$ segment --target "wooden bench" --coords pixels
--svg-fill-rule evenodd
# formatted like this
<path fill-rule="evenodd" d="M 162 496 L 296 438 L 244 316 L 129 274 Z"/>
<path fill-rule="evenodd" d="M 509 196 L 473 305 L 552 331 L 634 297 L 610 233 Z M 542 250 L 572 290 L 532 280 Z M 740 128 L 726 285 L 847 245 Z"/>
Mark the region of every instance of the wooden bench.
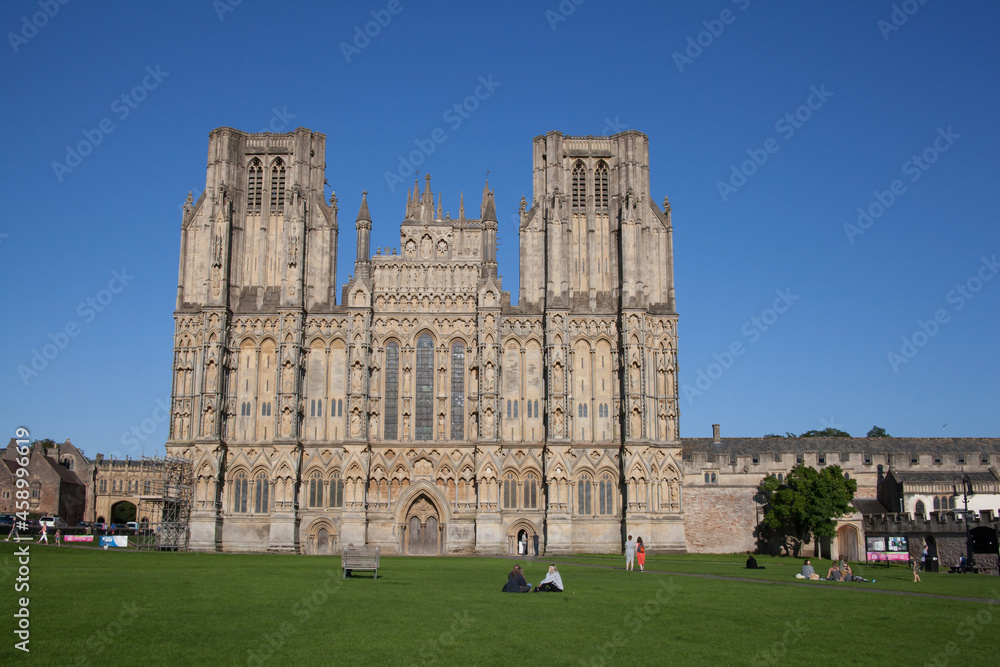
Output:
<path fill-rule="evenodd" d="M 379 566 L 379 547 L 353 547 L 349 546 L 344 548 L 342 559 L 343 578 L 347 578 L 348 574 L 355 570 L 369 570 L 373 571 L 376 580 Z"/>

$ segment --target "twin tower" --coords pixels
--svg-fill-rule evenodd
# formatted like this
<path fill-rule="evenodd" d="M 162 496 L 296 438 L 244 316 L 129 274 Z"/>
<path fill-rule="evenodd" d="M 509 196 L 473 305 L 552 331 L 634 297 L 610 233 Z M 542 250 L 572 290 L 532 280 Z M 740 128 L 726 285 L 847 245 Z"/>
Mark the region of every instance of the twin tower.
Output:
<path fill-rule="evenodd" d="M 349 543 L 374 545 L 399 554 L 515 553 L 521 536 L 539 535 L 545 553 L 620 551 L 623 533 L 643 534 L 659 550 L 680 551 L 685 547 L 677 395 L 677 317 L 674 298 L 671 212 L 666 198 L 660 208 L 650 194 L 648 138 L 636 130 L 605 137 L 568 137 L 554 131 L 533 140 L 533 197 L 519 202 L 520 295 L 513 306 L 498 277 L 496 243 L 498 224 L 494 194 L 487 186 L 476 217 L 443 215 L 440 195 L 435 205 L 429 177 L 407 195 L 398 251 L 370 253 L 371 220 L 364 193 L 355 224 L 357 242 L 354 272 L 336 297 L 338 203 L 325 197 L 325 136 L 302 128 L 288 134 L 250 134 L 223 127 L 210 133 L 206 190 L 184 206 L 175 323 L 172 414 L 168 453 L 192 459 L 197 483 L 191 522 L 191 547 L 206 550 L 332 553 Z"/>

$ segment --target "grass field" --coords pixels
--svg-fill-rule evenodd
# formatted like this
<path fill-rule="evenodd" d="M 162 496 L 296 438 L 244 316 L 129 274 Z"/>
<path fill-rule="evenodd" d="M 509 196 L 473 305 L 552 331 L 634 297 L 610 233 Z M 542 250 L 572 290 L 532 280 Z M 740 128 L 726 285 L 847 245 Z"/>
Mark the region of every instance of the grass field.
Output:
<path fill-rule="evenodd" d="M 620 556 L 578 556 L 522 561 L 529 582 L 538 583 L 551 560 L 558 562 L 567 590 L 564 594 L 500 594 L 512 560 L 484 558 L 385 558 L 377 581 L 367 572 L 343 581 L 337 557 L 123 552 L 33 545 L 30 550 L 30 593 L 14 592 L 18 566 L 13 545 L 0 542 L 3 631 L 0 664 L 165 664 L 520 664 L 835 665 L 996 665 L 1000 659 L 1000 605 L 986 603 L 1000 598 L 1000 577 L 926 573 L 917 585 L 905 568 L 863 567 L 863 574 L 876 583 L 803 582 L 794 580 L 800 560 L 761 557 L 765 571 L 742 570 L 744 556 L 649 556 L 646 573 L 625 573 Z M 18 597 L 30 597 L 30 655 L 14 649 Z M 824 573 L 830 561 L 813 562 Z"/>

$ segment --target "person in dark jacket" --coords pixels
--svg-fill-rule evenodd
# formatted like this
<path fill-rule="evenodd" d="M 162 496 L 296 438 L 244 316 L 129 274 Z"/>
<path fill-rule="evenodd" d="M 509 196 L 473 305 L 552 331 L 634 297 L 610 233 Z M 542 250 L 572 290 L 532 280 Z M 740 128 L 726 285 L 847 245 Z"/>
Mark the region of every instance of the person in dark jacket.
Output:
<path fill-rule="evenodd" d="M 748 551 L 747 553 L 748 557 L 746 563 L 746 569 L 765 569 L 765 567 L 759 565 L 753 555 Z"/>
<path fill-rule="evenodd" d="M 514 569 L 509 573 L 506 585 L 503 587 L 502 592 L 521 593 L 531 592 L 531 584 L 527 583 L 523 574 L 523 571 L 520 565 L 515 565 Z"/>

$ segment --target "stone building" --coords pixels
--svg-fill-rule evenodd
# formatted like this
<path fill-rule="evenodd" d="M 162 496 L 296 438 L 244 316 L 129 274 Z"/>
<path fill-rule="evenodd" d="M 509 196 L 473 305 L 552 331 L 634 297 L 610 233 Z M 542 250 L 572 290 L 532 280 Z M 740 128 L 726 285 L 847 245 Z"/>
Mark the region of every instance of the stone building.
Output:
<path fill-rule="evenodd" d="M 755 500 L 755 490 L 764 476 L 773 475 L 780 479 L 799 463 L 818 469 L 836 464 L 859 485 L 853 504 L 859 511 L 839 519 L 836 537 L 807 545 L 806 553 L 829 557 L 843 555 L 851 560 L 865 559 L 865 538 L 873 534 L 909 537 L 911 552 L 919 554 L 926 540 L 947 527 L 956 525 L 954 513 L 939 512 L 941 502 L 962 509 L 962 499 L 953 497 L 953 480 L 967 472 L 973 480 L 977 494 L 970 502 L 970 516 L 979 525 L 995 526 L 1000 510 L 996 471 L 1000 461 L 1000 438 L 721 438 L 718 425 L 712 438 L 682 438 L 684 522 L 689 552 L 739 552 L 758 548 L 754 530 L 762 517 L 763 509 Z M 928 514 L 936 524 L 924 522 Z M 964 550 L 964 527 L 960 543 Z M 949 564 L 957 564 L 957 555 Z"/>
<path fill-rule="evenodd" d="M 434 200 L 429 177 L 408 194 L 397 250 L 370 253 L 371 220 L 364 193 L 355 222 L 356 254 L 353 273 L 336 302 L 338 208 L 335 196 L 324 202 L 325 136 L 302 128 L 288 134 L 251 134 L 223 127 L 210 132 L 206 190 L 184 206 L 175 336 L 172 419 L 168 453 L 193 459 L 197 485 L 191 528 L 194 549 L 320 551 L 351 542 L 379 545 L 389 553 L 499 553 L 509 551 L 520 533 L 540 534 L 546 552 L 619 551 L 624 525 L 664 551 L 684 551 L 676 374 L 676 336 L 670 207 L 655 204 L 650 187 L 647 136 L 633 130 L 608 137 L 569 137 L 552 131 L 533 140 L 533 196 L 520 204 L 521 292 L 517 307 L 503 291 L 497 269 L 497 218 L 494 194 L 486 185 L 477 213 L 467 215 L 462 197 L 456 218 L 444 214 L 441 194 Z"/>
<path fill-rule="evenodd" d="M 62 445 L 50 448 L 38 442 L 31 447 L 27 468 L 29 503 L 28 512 L 33 515 L 44 515 L 59 516 L 71 526 L 85 519 L 87 488 L 85 479 L 80 478 L 76 471 L 78 459 L 86 460 L 68 440 Z M 0 460 L 0 513 L 14 513 L 16 506 L 15 484 L 16 472 L 19 467 L 16 441 L 11 439 Z"/>
<path fill-rule="evenodd" d="M 517 553 L 518 537 L 539 535 L 544 553 L 620 552 L 625 534 L 642 535 L 653 552 L 738 552 L 756 548 L 754 531 L 762 512 L 753 495 L 764 475 L 783 476 L 798 463 L 819 467 L 836 464 L 859 483 L 858 510 L 879 505 L 880 471 L 987 471 L 998 465 L 999 439 L 723 438 L 679 438 L 676 333 L 671 206 L 653 201 L 647 136 L 633 130 L 608 137 L 571 137 L 553 131 L 532 141 L 533 194 L 519 206 L 520 293 L 517 306 L 503 290 L 497 267 L 497 203 L 489 185 L 468 215 L 462 195 L 453 219 L 427 177 L 407 194 L 398 248 L 370 248 L 371 217 L 365 192 L 359 200 L 353 273 L 337 295 L 338 201 L 325 198 L 325 136 L 303 128 L 284 134 L 252 134 L 220 127 L 209 134 L 207 186 L 196 202 L 189 194 L 182 217 L 168 454 L 192 460 L 196 484 L 190 526 L 190 547 L 203 550 L 260 550 L 330 553 L 348 543 L 378 545 L 388 554 Z M 836 538 L 818 545 L 822 553 L 863 557 L 866 513 L 842 518 Z"/>

